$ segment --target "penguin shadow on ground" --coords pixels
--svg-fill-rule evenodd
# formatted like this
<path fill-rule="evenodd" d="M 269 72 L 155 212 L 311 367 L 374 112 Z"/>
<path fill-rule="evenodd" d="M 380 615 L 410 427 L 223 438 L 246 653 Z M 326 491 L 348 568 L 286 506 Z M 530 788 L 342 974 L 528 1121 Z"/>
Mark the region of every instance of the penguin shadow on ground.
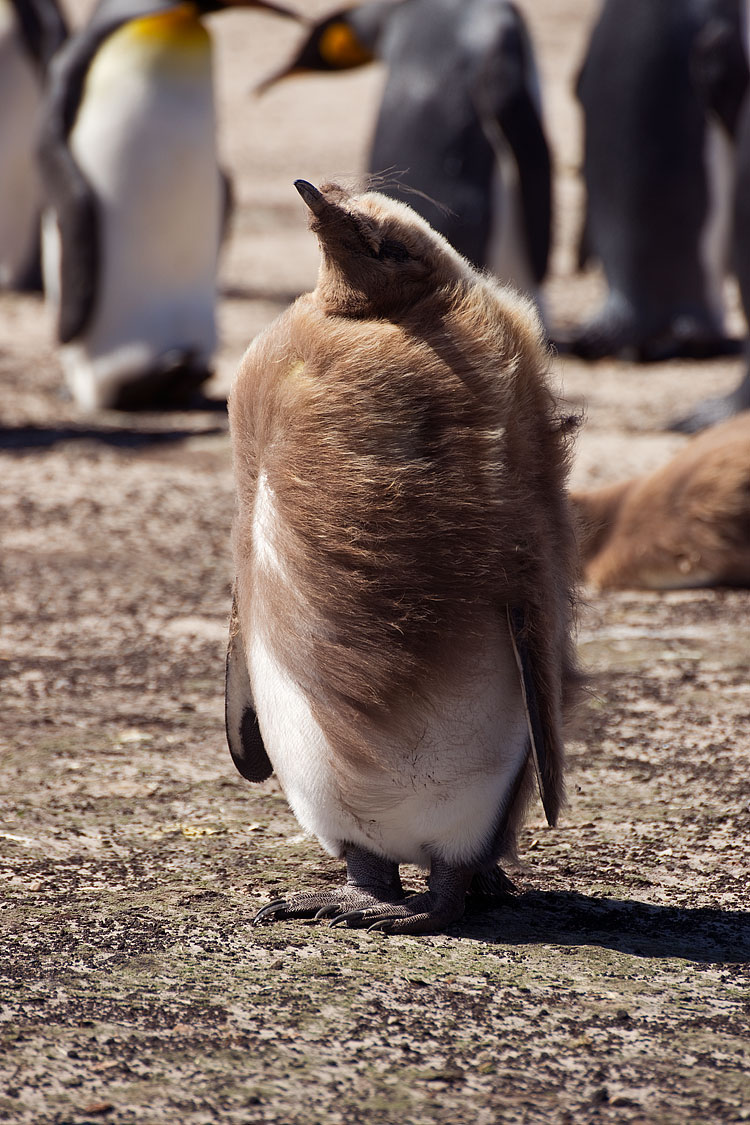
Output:
<path fill-rule="evenodd" d="M 704 963 L 732 963 L 750 961 L 750 912 L 704 908 L 669 907 L 627 899 L 600 898 L 571 891 L 533 891 L 503 900 L 503 904 L 490 907 L 478 899 L 470 902 L 463 920 L 451 927 L 448 932 L 465 939 L 514 945 L 546 944 L 569 946 L 595 945 L 646 958 L 675 958 Z"/>
<path fill-rule="evenodd" d="M 237 284 L 226 284 L 219 287 L 220 296 L 228 300 L 247 301 L 259 301 L 268 302 L 284 308 L 294 303 L 301 294 L 302 290 L 275 289 L 266 287 Z"/>
<path fill-rule="evenodd" d="M 78 442 L 83 446 L 91 443 L 100 444 L 108 447 L 136 451 L 159 446 L 172 445 L 192 438 L 216 436 L 226 433 L 227 425 L 196 427 L 159 428 L 152 424 L 80 424 L 69 423 L 58 425 L 33 425 L 5 426 L 0 423 L 0 452 L 23 453 L 49 449 L 64 443 Z"/>

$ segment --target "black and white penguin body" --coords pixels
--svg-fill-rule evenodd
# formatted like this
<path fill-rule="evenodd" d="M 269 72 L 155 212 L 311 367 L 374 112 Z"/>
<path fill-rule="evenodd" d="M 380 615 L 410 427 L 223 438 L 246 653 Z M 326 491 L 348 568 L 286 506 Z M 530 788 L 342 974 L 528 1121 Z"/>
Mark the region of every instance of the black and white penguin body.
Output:
<path fill-rule="evenodd" d="M 546 270 L 550 238 L 551 159 L 542 126 L 539 81 L 530 37 L 518 9 L 506 0 L 402 0 L 393 4 L 371 3 L 345 10 L 318 24 L 292 64 L 276 78 L 309 70 L 340 70 L 378 58 L 385 63 L 388 73 L 368 162 L 379 190 L 407 202 L 472 263 L 533 294 Z"/>
<path fill-rule="evenodd" d="M 346 857 L 350 885 L 338 891 L 296 895 L 265 911 L 282 917 L 334 912 L 354 924 L 377 924 L 401 933 L 439 929 L 461 914 L 469 885 L 512 851 L 533 779 L 533 741 L 547 816 L 554 822 L 562 797 L 561 717 L 575 682 L 570 645 L 573 542 L 564 493 L 566 446 L 546 383 L 547 356 L 538 319 L 527 302 L 478 272 L 406 205 L 374 192 L 353 196 L 332 184 L 319 190 L 299 181 L 324 256 L 316 292 L 303 296 L 250 346 L 232 389 L 229 405 L 238 501 L 233 543 L 237 580 L 227 670 L 227 730 L 230 749 L 241 774 L 257 782 L 275 771 L 299 820 L 333 855 Z M 415 863 L 430 869 L 428 894 L 403 902 L 398 864 Z"/>
<path fill-rule="evenodd" d="M 747 91 L 737 116 L 735 132 L 735 154 L 732 249 L 734 266 L 738 282 L 742 306 L 747 325 L 750 329 L 750 91 Z M 693 433 L 722 422 L 744 411 L 750 410 L 750 337 L 745 342 L 747 368 L 738 385 L 728 394 L 704 400 L 691 409 L 689 413 L 672 422 L 669 428 L 682 432 Z M 750 60 L 750 16 L 748 0 L 744 0 L 743 7 L 744 38 L 746 57 Z"/>
<path fill-rule="evenodd" d="M 587 251 L 602 263 L 609 291 L 604 307 L 572 340 L 572 350 L 591 359 L 606 354 L 622 354 L 646 360 L 678 354 L 703 356 L 733 349 L 724 336 L 722 288 L 729 261 L 732 166 L 731 120 L 747 80 L 747 69 L 740 46 L 738 0 L 606 0 L 592 35 L 577 87 L 585 119 L 584 166 L 587 202 L 584 238 Z"/>
<path fill-rule="evenodd" d="M 406 0 L 388 21 L 379 52 L 389 69 L 369 160 L 371 173 L 404 168 L 404 190 L 387 185 L 386 192 L 409 203 L 466 258 L 526 292 L 534 293 L 546 270 L 549 249 L 551 178 L 549 154 L 541 122 L 540 84 L 530 38 L 519 11 L 513 4 L 496 0 Z"/>
<path fill-rule="evenodd" d="M 52 56 L 66 38 L 66 26 L 55 0 L 0 0 L 0 288 L 21 289 L 41 288 L 39 225 L 41 189 L 36 159 L 36 138 L 46 70 Z"/>
<path fill-rule="evenodd" d="M 44 226 L 45 285 L 58 307 L 62 365 L 76 401 L 86 408 L 156 406 L 179 403 L 209 377 L 216 343 L 215 279 L 225 197 L 224 181 L 218 166 L 210 36 L 200 17 L 222 4 L 142 0 L 101 0 L 89 24 L 55 58 L 43 127 L 41 158 L 49 204 Z M 259 0 L 247 0 L 245 6 L 276 8 Z"/>

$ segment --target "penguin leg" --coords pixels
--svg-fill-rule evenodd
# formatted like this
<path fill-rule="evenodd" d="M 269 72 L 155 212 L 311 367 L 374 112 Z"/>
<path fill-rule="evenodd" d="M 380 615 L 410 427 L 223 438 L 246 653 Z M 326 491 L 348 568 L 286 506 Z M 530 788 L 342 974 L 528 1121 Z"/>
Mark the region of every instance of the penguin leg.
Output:
<path fill-rule="evenodd" d="M 428 891 L 392 904 L 381 904 L 340 914 L 332 920 L 331 925 L 343 925 L 394 934 L 422 934 L 438 932 L 463 916 L 467 892 L 471 885 L 474 874 L 474 869 L 449 864 L 434 858 L 428 879 Z"/>
<path fill-rule="evenodd" d="M 124 411 L 186 409 L 196 406 L 200 408 L 204 401 L 197 394 L 199 387 L 211 377 L 213 373 L 204 356 L 200 355 L 193 349 L 175 348 L 165 353 L 156 360 L 149 369 L 124 382 L 118 387 L 109 407 Z"/>
<path fill-rule="evenodd" d="M 344 885 L 331 891 L 302 893 L 271 902 L 257 913 L 253 921 L 311 917 L 320 918 L 358 913 L 368 909 L 385 909 L 390 904 L 403 900 L 403 892 L 397 863 L 385 859 L 359 847 L 347 846 L 345 850 L 347 869 L 347 879 Z"/>

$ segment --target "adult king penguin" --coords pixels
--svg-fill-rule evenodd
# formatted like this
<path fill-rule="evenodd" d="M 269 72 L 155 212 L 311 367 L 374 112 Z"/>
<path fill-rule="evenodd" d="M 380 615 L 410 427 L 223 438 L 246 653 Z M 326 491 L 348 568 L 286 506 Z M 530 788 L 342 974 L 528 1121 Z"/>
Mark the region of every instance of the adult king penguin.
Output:
<path fill-rule="evenodd" d="M 215 277 L 226 189 L 217 164 L 210 36 L 201 19 L 205 14 L 235 5 L 292 15 L 269 0 L 101 0 L 86 28 L 70 39 L 53 63 L 42 128 L 40 155 L 49 207 L 43 233 L 45 285 L 58 309 L 58 330 L 63 368 L 76 401 L 86 408 L 134 408 L 182 404 L 209 377 L 215 344 Z"/>
<path fill-rule="evenodd" d="M 750 331 L 750 91 L 747 91 L 738 115 L 735 136 L 735 165 L 733 223 L 733 253 L 741 300 L 747 326 Z M 686 415 L 672 422 L 670 428 L 682 432 L 693 433 L 726 420 L 741 412 L 750 410 L 750 337 L 746 337 L 745 347 L 747 368 L 738 385 L 728 394 L 703 400 Z M 746 1 L 743 6 L 746 54 L 750 57 L 750 4 Z"/>
<path fill-rule="evenodd" d="M 236 583 L 227 666 L 227 734 L 233 758 L 243 776 L 258 782 L 275 771 L 297 818 L 332 854 L 346 859 L 348 882 L 338 890 L 292 894 L 261 909 L 258 919 L 332 915 L 335 922 L 409 934 L 438 930 L 462 915 L 466 893 L 478 878 L 505 880 L 494 863 L 512 850 L 532 788 L 535 762 L 546 816 L 554 824 L 563 795 L 561 721 L 576 682 L 571 640 L 574 541 L 565 492 L 567 439 L 546 381 L 549 358 L 532 304 L 476 270 L 408 206 L 375 192 L 353 196 L 340 187 L 296 181 L 323 251 L 317 289 L 301 298 L 253 342 L 244 359 L 228 401 L 237 490 L 234 548 Z M 429 867 L 428 892 L 405 899 L 398 876 L 401 862 Z"/>
<path fill-rule="evenodd" d="M 489 268 L 502 280 L 534 295 L 548 265 L 551 219 L 551 163 L 541 119 L 540 86 L 530 37 L 518 9 L 506 0 L 379 0 L 335 13 L 316 25 L 289 66 L 260 85 L 264 90 L 283 77 L 312 71 L 337 71 L 381 59 L 389 70 L 367 163 L 381 191 L 410 204 L 463 255 L 479 268 Z"/>
<path fill-rule="evenodd" d="M 45 76 L 50 59 L 66 37 L 66 25 L 55 0 L 0 0 L 0 287 L 23 290 L 41 288 L 39 220 L 41 204 L 41 187 L 36 159 L 35 141 Z"/>
<path fill-rule="evenodd" d="M 731 129 L 748 77 L 741 45 L 737 0 L 606 0 L 595 26 L 577 86 L 585 117 L 584 172 L 588 200 L 583 240 L 586 251 L 601 261 L 609 291 L 603 308 L 569 342 L 573 351 L 589 359 L 615 353 L 647 361 L 679 355 L 705 356 L 736 351 L 736 342 L 726 340 L 723 327 L 722 283 L 728 267 L 732 170 Z"/>

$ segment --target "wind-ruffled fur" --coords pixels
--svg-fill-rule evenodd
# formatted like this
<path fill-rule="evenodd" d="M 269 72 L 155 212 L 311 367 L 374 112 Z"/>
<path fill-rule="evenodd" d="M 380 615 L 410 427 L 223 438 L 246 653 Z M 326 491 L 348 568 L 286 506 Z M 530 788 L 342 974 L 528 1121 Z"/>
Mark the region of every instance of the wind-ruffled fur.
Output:
<path fill-rule="evenodd" d="M 343 778 L 349 763 L 375 770 L 392 766 L 379 760 L 382 733 L 408 729 L 413 704 L 434 689 L 453 648 L 508 605 L 521 606 L 547 745 L 547 785 L 555 811 L 563 800 L 563 712 L 574 699 L 578 680 L 572 646 L 575 552 L 565 489 L 570 444 L 547 385 L 548 352 L 531 304 L 471 269 L 415 215 L 409 250 L 418 260 L 412 277 L 373 289 L 367 252 L 342 270 L 337 252 L 324 244 L 325 258 L 317 291 L 302 297 L 255 340 L 244 359 L 229 401 L 239 499 L 234 536 L 242 630 L 263 629 L 281 665 L 303 692 L 340 761 Z M 345 204 L 366 214 L 411 214 L 404 206 L 371 194 Z M 504 850 L 510 850 L 530 788 L 528 771 L 508 818 Z M 262 481 L 266 543 L 258 550 L 259 485 Z"/>
<path fill-rule="evenodd" d="M 641 587 L 663 589 L 713 585 L 750 586 L 750 413 L 744 412 L 733 419 L 709 429 L 686 444 L 667 464 L 644 476 L 595 489 L 579 491 L 572 496 L 586 581 L 599 588 Z"/>

